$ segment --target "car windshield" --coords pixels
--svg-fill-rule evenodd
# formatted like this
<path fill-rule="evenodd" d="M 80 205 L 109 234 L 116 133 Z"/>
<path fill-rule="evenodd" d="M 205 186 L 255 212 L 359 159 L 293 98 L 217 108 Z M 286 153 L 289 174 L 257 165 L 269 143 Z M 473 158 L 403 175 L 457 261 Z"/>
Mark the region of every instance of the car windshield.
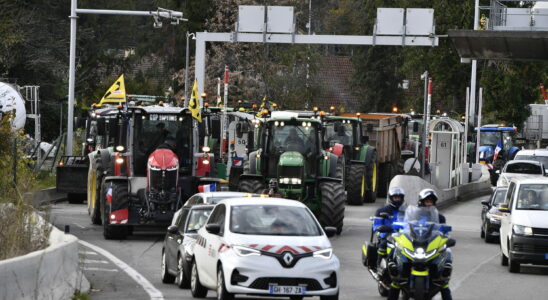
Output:
<path fill-rule="evenodd" d="M 548 211 L 548 184 L 521 184 L 516 205 L 516 209 L 521 210 L 544 210 Z"/>
<path fill-rule="evenodd" d="M 497 204 L 504 203 L 505 198 L 507 189 L 498 189 L 494 197 L 492 205 L 496 206 Z"/>
<path fill-rule="evenodd" d="M 527 160 L 538 161 L 542 163 L 545 167 L 548 166 L 548 156 L 544 156 L 528 155 L 521 155 L 518 153 L 514 159 L 517 160 Z"/>
<path fill-rule="evenodd" d="M 211 212 L 213 207 L 206 207 L 208 208 L 192 209 L 189 214 L 188 219 L 187 226 L 185 232 L 188 233 L 196 233 L 206 222 Z"/>
<path fill-rule="evenodd" d="M 225 199 L 234 198 L 238 198 L 245 197 L 242 195 L 226 195 L 228 196 L 216 197 L 207 197 L 206 203 L 216 204 L 222 200 Z"/>
<path fill-rule="evenodd" d="M 515 163 L 511 164 L 508 164 L 505 169 L 504 173 L 511 173 L 530 174 L 542 174 L 542 168 L 538 165 L 530 163 Z"/>
<path fill-rule="evenodd" d="M 312 214 L 304 207 L 272 205 L 240 205 L 231 207 L 230 231 L 241 234 L 258 235 L 304 236 L 320 236 L 322 233 Z"/>
<path fill-rule="evenodd" d="M 480 144 L 483 145 L 491 145 L 496 146 L 498 143 L 500 139 L 500 132 L 494 131 L 481 131 L 480 134 Z"/>
<path fill-rule="evenodd" d="M 345 146 L 353 146 L 353 127 L 350 121 L 343 120 L 339 121 L 328 123 L 324 126 L 326 127 L 325 140 L 331 142 L 339 143 Z"/>
<path fill-rule="evenodd" d="M 302 122 L 299 126 L 292 124 L 287 124 L 283 121 L 272 122 L 271 133 L 269 143 L 269 151 L 272 153 L 290 151 L 297 151 L 304 155 L 305 153 L 315 152 L 317 142 L 316 137 L 317 133 L 316 126 L 310 122 Z"/>

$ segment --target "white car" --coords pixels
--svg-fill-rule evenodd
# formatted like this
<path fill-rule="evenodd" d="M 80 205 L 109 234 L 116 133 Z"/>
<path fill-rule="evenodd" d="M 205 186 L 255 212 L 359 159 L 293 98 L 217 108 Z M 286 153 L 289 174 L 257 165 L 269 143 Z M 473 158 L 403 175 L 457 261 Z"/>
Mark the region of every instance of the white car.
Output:
<path fill-rule="evenodd" d="M 520 271 L 520 264 L 524 264 L 528 263 L 542 265 L 548 265 L 548 178 L 538 178 L 532 179 L 514 178 L 510 182 L 506 196 L 505 203 L 499 205 L 499 210 L 502 214 L 500 231 L 501 261 L 501 265 L 508 265 L 509 271 L 514 273 Z"/>
<path fill-rule="evenodd" d="M 529 160 L 512 160 L 507 162 L 505 166 L 502 168 L 502 172 L 496 171 L 500 175 L 497 181 L 497 187 L 502 187 L 507 186 L 512 178 L 532 178 L 541 176 L 545 176 L 545 171 L 544 166 L 541 162 L 537 161 Z"/>
<path fill-rule="evenodd" d="M 528 149 L 524 150 L 520 150 L 516 155 L 513 160 L 530 160 L 542 162 L 546 169 L 547 167 L 548 169 L 548 149 Z"/>
<path fill-rule="evenodd" d="M 191 272 L 191 292 L 196 299 L 205 297 L 209 289 L 217 291 L 217 299 L 233 299 L 235 294 L 249 294 L 271 296 L 288 296 L 292 299 L 301 299 L 305 296 L 319 296 L 323 300 L 337 300 L 339 293 L 338 281 L 340 264 L 338 259 L 334 254 L 328 238 L 336 233 L 336 227 L 326 227 L 324 231 L 310 210 L 303 204 L 297 201 L 275 198 L 239 198 L 223 200 L 216 205 L 207 222 L 198 232 Z"/>

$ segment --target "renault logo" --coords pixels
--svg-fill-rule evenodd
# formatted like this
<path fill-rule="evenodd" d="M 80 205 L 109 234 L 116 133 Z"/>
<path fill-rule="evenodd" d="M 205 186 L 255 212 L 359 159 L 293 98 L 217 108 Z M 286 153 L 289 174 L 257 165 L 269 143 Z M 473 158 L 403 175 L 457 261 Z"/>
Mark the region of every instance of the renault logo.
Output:
<path fill-rule="evenodd" d="M 285 264 L 289 266 L 293 262 L 294 258 L 292 254 L 290 252 L 286 252 L 283 256 L 282 258 L 285 263 Z"/>

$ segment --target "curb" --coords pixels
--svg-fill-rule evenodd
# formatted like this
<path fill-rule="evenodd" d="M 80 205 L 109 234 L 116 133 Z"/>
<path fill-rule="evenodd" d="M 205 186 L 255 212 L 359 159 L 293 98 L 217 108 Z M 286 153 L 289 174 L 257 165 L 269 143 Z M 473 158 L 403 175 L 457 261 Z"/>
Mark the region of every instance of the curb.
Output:
<path fill-rule="evenodd" d="M 40 207 L 40 206 L 61 201 L 64 201 L 67 197 L 66 193 L 61 193 L 57 192 L 55 187 L 47 188 L 48 189 L 39 190 L 33 193 L 28 193 L 24 194 L 24 198 L 30 200 L 34 207 Z"/>

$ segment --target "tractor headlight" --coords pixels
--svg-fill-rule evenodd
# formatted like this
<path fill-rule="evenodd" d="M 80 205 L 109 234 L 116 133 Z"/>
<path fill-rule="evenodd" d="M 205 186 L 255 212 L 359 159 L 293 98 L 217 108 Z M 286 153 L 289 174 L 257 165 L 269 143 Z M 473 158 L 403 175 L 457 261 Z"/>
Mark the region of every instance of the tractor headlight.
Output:
<path fill-rule="evenodd" d="M 282 178 L 278 181 L 282 184 L 291 184 L 300 185 L 302 181 L 301 180 L 300 178 Z"/>
<path fill-rule="evenodd" d="M 291 183 L 293 184 L 300 185 L 301 183 L 301 179 L 299 178 L 291 178 Z"/>
<path fill-rule="evenodd" d="M 124 163 L 124 159 L 121 157 L 119 157 L 115 159 L 116 164 L 122 164 Z"/>
<path fill-rule="evenodd" d="M 233 246 L 232 248 L 237 255 L 240 256 L 244 257 L 247 256 L 260 256 L 261 254 L 261 252 L 260 251 L 255 249 L 242 246 Z"/>
<path fill-rule="evenodd" d="M 209 152 L 210 152 L 210 147 L 206 146 L 204 146 L 203 148 L 202 146 L 202 151 L 206 153 Z"/>
<path fill-rule="evenodd" d="M 119 145 L 117 146 L 116 147 L 116 151 L 121 152 L 125 150 L 124 146 L 123 145 Z"/>
<path fill-rule="evenodd" d="M 518 235 L 531 236 L 533 235 L 532 228 L 527 226 L 519 225 L 513 225 L 513 230 L 514 234 Z"/>
<path fill-rule="evenodd" d="M 210 163 L 209 159 L 205 159 L 201 162 L 205 165 L 208 165 Z"/>
<path fill-rule="evenodd" d="M 482 159 L 484 158 L 485 154 L 485 152 L 480 152 L 479 158 Z"/>
<path fill-rule="evenodd" d="M 319 258 L 326 259 L 326 260 L 331 258 L 333 253 L 332 248 L 326 248 L 328 249 L 324 249 L 317 251 L 313 252 L 313 257 L 317 257 Z"/>

